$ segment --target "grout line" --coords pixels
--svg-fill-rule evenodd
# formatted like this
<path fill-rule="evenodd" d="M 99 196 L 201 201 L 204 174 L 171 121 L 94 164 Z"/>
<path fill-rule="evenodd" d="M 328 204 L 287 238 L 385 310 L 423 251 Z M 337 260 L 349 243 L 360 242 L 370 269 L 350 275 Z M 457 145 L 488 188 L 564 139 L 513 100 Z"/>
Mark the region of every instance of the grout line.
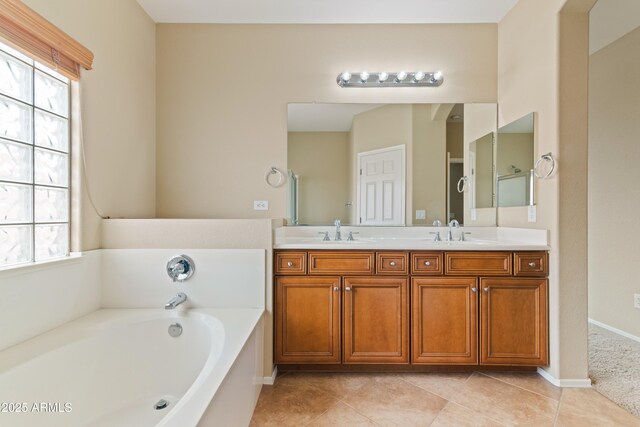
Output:
<path fill-rule="evenodd" d="M 304 424 L 306 426 L 310 425 L 315 421 L 317 420 L 329 411 L 332 407 L 336 406 L 339 402 L 339 401 L 331 405 L 323 412 L 317 416 L 311 419 L 308 423 Z"/>
<path fill-rule="evenodd" d="M 553 426 L 555 427 L 557 425 L 560 412 L 563 399 L 564 399 L 564 391 L 563 389 L 560 398 L 558 407 L 554 421 L 554 422 Z"/>
<path fill-rule="evenodd" d="M 378 426 L 379 424 L 375 422 L 375 421 L 365 414 L 364 414 L 356 409 L 356 408 L 340 399 L 339 400 L 340 402 L 346 406 L 350 408 L 373 423 L 374 425 Z"/>
<path fill-rule="evenodd" d="M 495 380 L 500 382 L 520 389 L 534 394 L 545 398 L 551 400 L 555 402 L 559 402 L 559 400 L 554 399 L 550 397 L 537 392 L 509 382 L 492 376 L 488 373 L 478 372 L 478 373 Z M 561 387 L 560 390 L 562 391 Z"/>

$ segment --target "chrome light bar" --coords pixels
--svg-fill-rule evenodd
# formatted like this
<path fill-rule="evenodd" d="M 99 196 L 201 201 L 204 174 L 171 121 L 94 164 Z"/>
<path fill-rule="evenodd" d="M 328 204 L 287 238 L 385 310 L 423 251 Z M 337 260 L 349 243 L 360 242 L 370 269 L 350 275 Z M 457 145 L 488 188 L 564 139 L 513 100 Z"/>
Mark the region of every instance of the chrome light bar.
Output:
<path fill-rule="evenodd" d="M 353 73 L 346 71 L 337 76 L 337 84 L 342 87 L 415 87 L 420 86 L 435 87 L 440 86 L 443 82 L 443 76 L 442 72 L 421 72 L 423 71 L 410 72 L 400 71 L 395 73 L 379 72 L 371 72 L 363 71 L 359 73 Z"/>

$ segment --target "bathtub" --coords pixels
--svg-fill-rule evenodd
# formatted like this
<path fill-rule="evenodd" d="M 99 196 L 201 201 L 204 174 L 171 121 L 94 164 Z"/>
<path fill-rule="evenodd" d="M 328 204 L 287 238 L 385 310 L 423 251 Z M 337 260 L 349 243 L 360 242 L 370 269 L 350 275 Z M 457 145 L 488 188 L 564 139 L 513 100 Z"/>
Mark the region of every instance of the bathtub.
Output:
<path fill-rule="evenodd" d="M 0 352 L 0 426 L 180 426 L 212 425 L 237 426 L 248 425 L 260 388 L 262 353 L 262 309 L 180 309 L 170 311 L 151 309 L 109 309 L 99 310 L 22 343 Z M 176 337 L 169 336 L 168 329 L 174 322 L 182 326 L 182 334 Z M 161 410 L 154 407 L 163 398 L 169 404 Z"/>

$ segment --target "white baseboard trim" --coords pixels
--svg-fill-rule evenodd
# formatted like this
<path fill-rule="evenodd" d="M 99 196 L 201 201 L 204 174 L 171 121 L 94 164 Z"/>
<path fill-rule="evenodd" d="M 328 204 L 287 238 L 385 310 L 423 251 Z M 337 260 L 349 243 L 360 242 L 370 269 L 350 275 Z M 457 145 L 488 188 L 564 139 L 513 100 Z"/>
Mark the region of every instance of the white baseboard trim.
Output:
<path fill-rule="evenodd" d="M 591 381 L 589 378 L 585 379 L 558 379 L 553 376 L 545 370 L 539 367 L 537 370 L 538 374 L 542 376 L 546 380 L 552 384 L 558 387 L 569 388 L 591 388 Z"/>
<path fill-rule="evenodd" d="M 611 326 L 593 319 L 589 318 L 588 322 L 617 334 L 635 341 L 640 343 L 640 337 L 631 334 L 624 331 Z"/>
<path fill-rule="evenodd" d="M 275 381 L 277 374 L 277 365 L 273 370 L 271 376 L 267 376 L 263 377 L 263 381 L 262 384 L 265 385 L 272 385 L 276 382 Z"/>

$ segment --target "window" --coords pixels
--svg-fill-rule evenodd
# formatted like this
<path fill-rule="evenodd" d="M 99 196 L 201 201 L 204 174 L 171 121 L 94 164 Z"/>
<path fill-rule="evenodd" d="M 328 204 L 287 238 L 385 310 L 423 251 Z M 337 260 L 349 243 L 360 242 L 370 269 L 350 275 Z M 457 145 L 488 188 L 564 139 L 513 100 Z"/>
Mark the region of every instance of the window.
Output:
<path fill-rule="evenodd" d="M 70 144 L 69 120 L 70 106 L 70 90 L 69 79 L 5 45 L 0 43 L 0 267 L 67 256 L 69 252 L 70 168 L 69 152 Z"/>

